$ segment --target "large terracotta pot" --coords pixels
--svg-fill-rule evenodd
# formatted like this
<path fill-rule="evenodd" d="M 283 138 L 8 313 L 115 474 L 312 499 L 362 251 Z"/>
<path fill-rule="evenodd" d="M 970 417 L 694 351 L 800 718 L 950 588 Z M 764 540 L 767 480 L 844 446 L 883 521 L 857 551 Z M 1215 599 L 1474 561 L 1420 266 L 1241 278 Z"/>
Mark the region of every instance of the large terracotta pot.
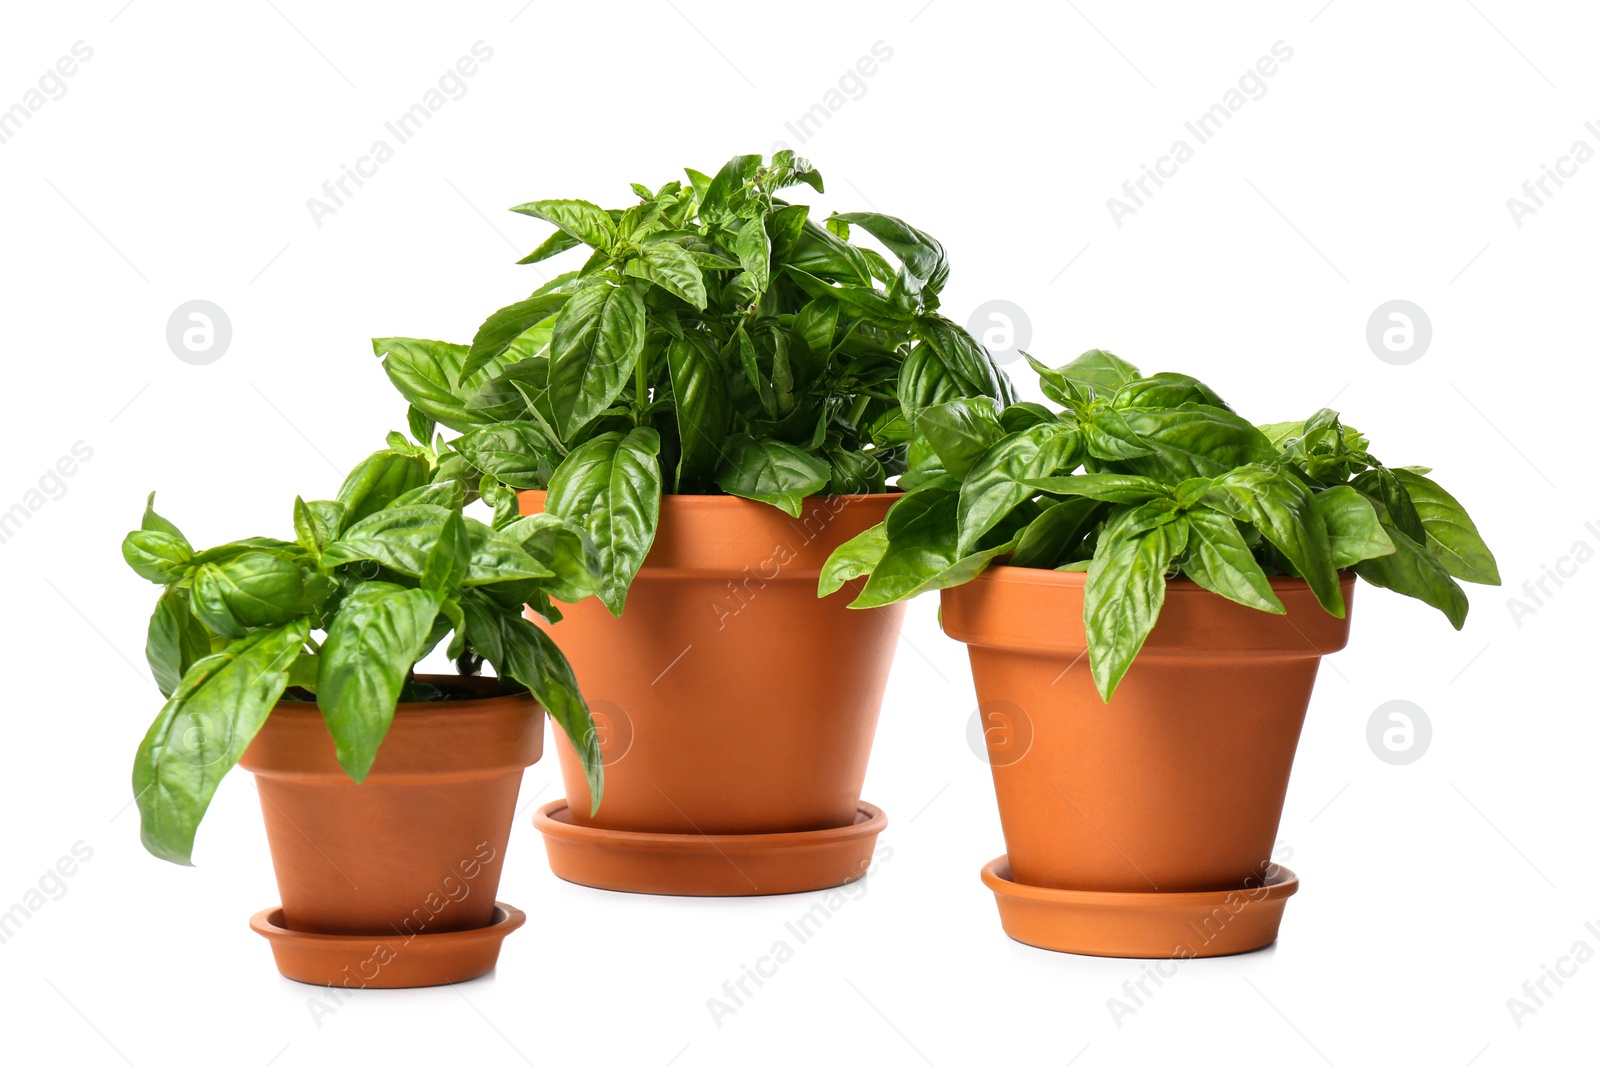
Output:
<path fill-rule="evenodd" d="M 942 591 L 942 627 L 968 647 L 1006 845 L 1011 882 L 1046 889 L 1155 893 L 1258 888 L 1266 880 L 1293 759 L 1320 658 L 1345 646 L 1349 622 L 1326 614 L 1303 581 L 1275 577 L 1271 585 L 1288 610 L 1282 617 L 1243 607 L 1183 579 L 1170 581 L 1160 619 L 1109 704 L 1103 703 L 1090 677 L 1083 620 L 1084 574 L 997 566 L 968 584 Z M 1340 583 L 1348 606 L 1355 580 L 1348 572 Z"/>
<path fill-rule="evenodd" d="M 483 698 L 400 705 L 366 781 L 355 784 L 338 764 L 333 740 L 315 704 L 280 701 L 240 762 L 255 775 L 282 902 L 281 927 L 303 934 L 417 936 L 487 928 L 495 918 L 496 895 L 523 769 L 540 758 L 543 740 L 543 710 L 526 694 L 502 695 L 494 678 L 422 677 L 418 680 L 481 691 Z"/>
<path fill-rule="evenodd" d="M 882 520 L 897 494 L 808 498 L 800 518 L 738 497 L 669 495 L 662 499 L 657 537 L 617 619 L 596 598 L 562 608 L 565 618 L 548 629 L 570 659 L 599 727 L 606 773 L 603 803 L 595 816 L 579 761 L 563 736 L 556 741 L 569 805 L 561 819 L 579 827 L 694 835 L 790 833 L 848 827 L 862 819 L 860 794 L 904 606 L 856 611 L 847 607 L 857 587 L 819 600 L 816 587 L 823 563 L 836 546 Z M 521 493 L 524 514 L 543 510 L 543 492 Z"/>

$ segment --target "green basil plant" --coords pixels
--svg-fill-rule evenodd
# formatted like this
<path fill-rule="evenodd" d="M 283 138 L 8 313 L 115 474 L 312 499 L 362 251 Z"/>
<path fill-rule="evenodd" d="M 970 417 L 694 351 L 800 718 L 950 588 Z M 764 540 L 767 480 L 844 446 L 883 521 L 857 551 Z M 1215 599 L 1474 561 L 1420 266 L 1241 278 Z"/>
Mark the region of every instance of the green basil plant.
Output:
<path fill-rule="evenodd" d="M 1027 401 L 1004 406 L 989 397 L 961 397 L 920 410 L 902 497 L 879 524 L 836 549 L 820 578 L 820 594 L 833 593 L 847 580 L 870 576 L 853 607 L 874 607 L 968 581 L 991 564 L 1086 571 L 1084 616 L 1092 676 L 1107 702 L 1159 617 L 1169 577 L 1180 576 L 1240 604 L 1281 615 L 1285 610 L 1267 578 L 1281 574 L 1305 580 L 1325 611 L 1343 617 L 1339 569 L 1438 608 L 1458 630 L 1464 624 L 1469 603 L 1457 581 L 1499 585 L 1497 564 L 1462 505 L 1428 476 L 1428 467 L 1386 467 L 1371 454 L 1367 438 L 1325 408 L 1303 421 L 1253 426 L 1202 382 L 1177 372 L 1147 375 L 1110 353 L 1094 349 L 1059 369 L 1033 362 L 1044 392 L 1062 411 Z"/>
<path fill-rule="evenodd" d="M 479 477 L 478 488 L 503 517 L 516 514 L 516 489 L 548 489 L 548 512 L 586 529 L 597 546 L 601 568 L 599 597 L 620 616 L 628 588 L 655 537 L 661 494 L 725 493 L 768 503 L 797 516 L 806 495 L 878 492 L 903 469 L 918 415 L 929 407 L 965 396 L 1014 401 L 1009 382 L 966 331 L 937 312 L 950 267 L 940 242 L 896 218 L 868 211 L 814 218 L 809 208 L 777 195 L 800 184 L 822 192 L 822 177 L 808 162 L 784 150 L 771 156 L 737 155 L 711 177 L 695 170 L 654 190 L 635 183 L 636 204 L 611 210 L 583 200 L 539 200 L 512 209 L 552 224 L 557 230 L 521 262 L 535 263 L 582 245 L 588 259 L 484 320 L 469 346 L 398 337 L 373 341 L 390 380 L 409 403 L 412 435 L 425 442 L 442 426 L 458 435 L 440 446 Z M 851 242 L 857 226 L 889 254 Z"/>
<path fill-rule="evenodd" d="M 147 660 L 166 701 L 139 748 L 132 773 L 145 846 L 154 856 L 188 865 L 197 828 L 222 776 L 235 765 L 281 697 L 316 701 L 335 743 L 338 760 L 353 781 L 365 779 L 400 702 L 446 698 L 449 694 L 413 679 L 414 664 L 444 642 L 462 674 L 475 674 L 486 660 L 509 687 L 531 691 L 582 754 L 596 806 L 602 791 L 600 758 L 591 716 L 564 655 L 546 633 L 522 616 L 527 604 L 551 622 L 561 617 L 551 598 L 573 602 L 596 592 L 600 568 L 593 544 L 581 529 L 551 515 L 526 516 L 495 529 L 463 514 L 468 486 L 428 450 L 391 434 L 391 447 L 367 458 L 348 475 L 334 500 L 294 501 L 293 541 L 253 537 L 197 552 L 176 526 L 154 511 L 152 493 L 140 526 L 123 540 L 123 557 L 139 575 L 163 587 L 148 628 Z"/>

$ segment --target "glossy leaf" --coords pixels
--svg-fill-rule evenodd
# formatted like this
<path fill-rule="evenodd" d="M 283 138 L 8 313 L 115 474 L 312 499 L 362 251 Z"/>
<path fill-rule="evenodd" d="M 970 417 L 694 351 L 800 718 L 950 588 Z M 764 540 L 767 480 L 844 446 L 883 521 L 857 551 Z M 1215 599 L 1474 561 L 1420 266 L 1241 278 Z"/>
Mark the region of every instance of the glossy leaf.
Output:
<path fill-rule="evenodd" d="M 654 541 L 659 512 L 662 479 L 658 459 L 661 441 L 654 430 L 641 427 L 624 434 L 606 433 L 575 448 L 554 473 L 545 506 L 552 515 L 583 527 L 595 543 L 600 563 L 600 598 L 614 615 L 622 615 L 628 588 Z"/>
<path fill-rule="evenodd" d="M 299 620 L 280 628 L 258 630 L 193 664 L 148 730 L 135 758 L 132 785 L 141 817 L 141 838 L 146 848 L 157 857 L 189 866 L 196 830 L 223 775 L 237 763 L 287 685 L 289 670 L 310 633 L 307 621 Z"/>
<path fill-rule="evenodd" d="M 725 459 L 716 476 L 717 486 L 730 494 L 771 504 L 793 516 L 800 515 L 803 498 L 820 492 L 830 481 L 832 472 L 828 464 L 794 446 L 780 440 L 740 437 L 729 442 Z"/>
<path fill-rule="evenodd" d="M 1403 468 L 1394 468 L 1392 474 L 1406 492 L 1415 509 L 1426 536 L 1425 546 L 1453 578 L 1481 584 L 1500 585 L 1501 579 L 1495 559 L 1463 506 L 1439 485 L 1421 473 Z"/>
<path fill-rule="evenodd" d="M 1046 477 L 1076 464 L 1080 438 L 1074 430 L 1060 423 L 1042 424 L 1004 438 L 993 445 L 974 461 L 960 489 L 958 550 L 964 555 L 976 546 L 980 538 L 1021 502 L 1037 493 L 1024 480 Z"/>
<path fill-rule="evenodd" d="M 1313 497 L 1315 509 L 1322 519 L 1328 534 L 1330 554 L 1334 568 L 1346 568 L 1365 560 L 1392 553 L 1395 547 L 1385 531 L 1372 504 L 1354 488 L 1341 485 L 1318 492 Z"/>
<path fill-rule="evenodd" d="M 549 392 L 556 428 L 564 440 L 570 440 L 574 430 L 596 417 L 615 400 L 629 381 L 645 344 L 645 306 L 635 289 L 601 284 L 590 286 L 575 293 L 556 318 L 552 334 Z"/>
<path fill-rule="evenodd" d="M 824 597 L 835 593 L 848 582 L 871 573 L 884 556 L 888 546 L 887 524 L 880 522 L 840 544 L 829 556 L 819 576 L 818 597 Z"/>
<path fill-rule="evenodd" d="M 1085 583 L 1084 619 L 1089 641 L 1089 657 L 1092 676 L 1103 700 L 1109 701 L 1156 622 L 1164 602 L 1168 568 L 1185 548 L 1188 534 L 1186 520 L 1172 517 L 1171 507 L 1157 500 L 1125 513 L 1101 535 Z"/>
<path fill-rule="evenodd" d="M 547 221 L 577 240 L 596 249 L 609 249 L 617 238 L 616 224 L 606 211 L 587 201 L 572 199 L 535 201 L 512 207 L 513 211 Z"/>
<path fill-rule="evenodd" d="M 1392 553 L 1357 563 L 1355 569 L 1358 575 L 1372 584 L 1419 600 L 1443 612 L 1456 630 L 1461 629 L 1468 614 L 1469 604 L 1464 592 L 1447 571 L 1442 563 L 1421 544 L 1396 527 L 1390 526 L 1386 531 L 1396 549 Z"/>
<path fill-rule="evenodd" d="M 1249 607 L 1277 614 L 1287 613 L 1273 589 L 1269 579 L 1247 545 L 1231 517 L 1206 508 L 1197 508 L 1186 513 L 1188 536 L 1186 551 L 1182 561 L 1182 573 L 1207 590 Z"/>
<path fill-rule="evenodd" d="M 330 624 L 318 655 L 317 701 L 335 743 L 336 758 L 353 781 L 363 781 L 392 722 L 401 690 L 414 663 L 422 654 L 439 610 L 440 596 L 426 589 L 410 589 L 384 582 L 366 582 L 346 597 L 336 618 Z M 451 517 L 459 524 L 459 512 Z"/>
<path fill-rule="evenodd" d="M 554 316 L 568 300 L 567 294 L 548 293 L 534 296 L 496 311 L 479 326 L 467 355 L 458 372 L 459 379 L 469 379 L 506 352 L 519 337 Z"/>
<path fill-rule="evenodd" d="M 1219 477 L 1202 499 L 1204 503 L 1240 521 L 1253 525 L 1284 554 L 1312 589 L 1323 608 L 1336 617 L 1344 617 L 1344 606 L 1332 557 L 1327 530 L 1310 494 L 1298 481 L 1271 468 L 1258 465 L 1246 465 Z"/>

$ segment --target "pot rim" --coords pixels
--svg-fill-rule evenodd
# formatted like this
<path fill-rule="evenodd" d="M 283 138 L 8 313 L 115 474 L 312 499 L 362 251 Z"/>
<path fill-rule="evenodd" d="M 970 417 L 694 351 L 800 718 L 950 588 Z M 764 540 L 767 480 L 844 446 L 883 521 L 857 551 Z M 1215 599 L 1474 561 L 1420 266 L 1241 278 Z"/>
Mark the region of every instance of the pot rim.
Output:
<path fill-rule="evenodd" d="M 662 492 L 660 505 L 665 508 L 670 500 L 678 507 L 725 508 L 734 509 L 748 507 L 769 508 L 787 517 L 788 513 L 768 503 L 732 494 L 692 494 Z M 853 502 L 895 498 L 905 494 L 898 486 L 889 486 L 884 493 L 854 494 L 814 494 L 802 498 L 803 506 L 826 501 L 844 501 Z M 549 491 L 545 489 L 518 489 L 518 496 L 546 497 Z"/>
<path fill-rule="evenodd" d="M 524 689 L 520 691 L 500 692 L 468 699 L 402 702 L 396 705 L 396 715 L 405 714 L 413 717 L 426 712 L 454 713 L 474 709 L 492 708 L 503 702 L 537 702 L 530 691 Z M 272 714 L 315 714 L 321 718 L 320 702 L 280 698 L 273 708 Z M 499 682 L 495 675 L 467 675 L 416 674 L 416 681 L 458 683 L 462 678 Z"/>
<path fill-rule="evenodd" d="M 1071 587 L 1086 585 L 1087 572 L 1013 566 L 1008 564 L 993 564 L 972 578 L 970 582 L 987 581 L 1050 587 Z M 1186 575 L 1166 578 L 1168 594 L 1192 595 L 1198 593 L 1210 596 L 1221 596 L 1202 587 Z M 1308 582 L 1299 576 L 1274 575 L 1266 577 L 1273 590 L 1308 589 Z M 1351 567 L 1337 571 L 1342 588 L 1354 582 L 1356 573 Z"/>

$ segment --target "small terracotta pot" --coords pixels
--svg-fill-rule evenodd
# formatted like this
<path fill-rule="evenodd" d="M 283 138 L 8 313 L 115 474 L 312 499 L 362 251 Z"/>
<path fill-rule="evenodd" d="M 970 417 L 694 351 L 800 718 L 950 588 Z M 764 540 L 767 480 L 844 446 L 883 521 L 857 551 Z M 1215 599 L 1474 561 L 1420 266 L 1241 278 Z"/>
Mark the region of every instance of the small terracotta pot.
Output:
<path fill-rule="evenodd" d="M 1258 886 L 1268 871 L 1297 742 L 1320 659 L 1346 645 L 1349 622 L 1326 614 L 1303 581 L 1275 577 L 1271 584 L 1288 611 L 1281 617 L 1238 605 L 1183 579 L 1170 581 L 1160 619 L 1109 704 L 1103 703 L 1090 677 L 1083 620 L 1084 574 L 997 566 L 966 585 L 942 591 L 944 632 L 968 645 L 1005 839 L 1010 880 L 1023 886 L 1062 890 L 1161 893 L 1209 891 Z M 1340 583 L 1347 606 L 1355 578 L 1347 572 Z"/>
<path fill-rule="evenodd" d="M 496 895 L 523 770 L 541 757 L 544 712 L 528 694 L 501 695 L 496 679 L 420 676 L 418 680 L 482 691 L 483 698 L 400 705 L 366 781 L 356 785 L 338 764 L 333 740 L 315 704 L 280 701 L 240 762 L 255 775 L 282 902 L 281 928 L 303 934 L 412 936 L 487 928 L 495 917 Z"/>
<path fill-rule="evenodd" d="M 591 816 L 589 794 L 579 761 L 563 736 L 557 742 L 572 826 L 671 834 L 767 834 L 849 827 L 857 822 L 862 784 L 904 608 L 849 610 L 858 586 L 819 600 L 816 586 L 823 563 L 836 546 L 881 521 L 897 494 L 808 498 L 800 519 L 767 505 L 731 496 L 668 495 L 662 499 L 657 537 L 617 619 L 595 598 L 562 608 L 564 620 L 547 628 L 569 658 L 596 719 L 605 763 L 605 792 L 598 814 Z M 523 513 L 543 511 L 543 492 L 520 493 Z"/>

